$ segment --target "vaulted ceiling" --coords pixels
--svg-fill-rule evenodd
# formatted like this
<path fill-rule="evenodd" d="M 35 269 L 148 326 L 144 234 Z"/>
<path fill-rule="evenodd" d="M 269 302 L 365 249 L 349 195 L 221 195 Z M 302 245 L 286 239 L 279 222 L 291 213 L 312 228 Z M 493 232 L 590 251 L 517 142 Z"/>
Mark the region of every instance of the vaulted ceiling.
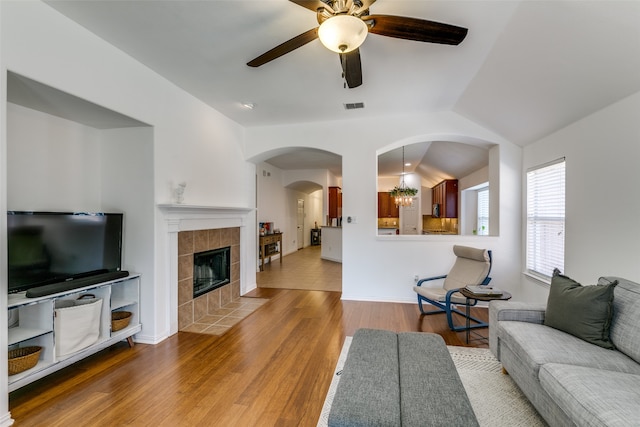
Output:
<path fill-rule="evenodd" d="M 245 63 L 290 38 L 318 26 L 315 13 L 288 0 L 130 1 L 52 1 L 48 4 L 243 126 L 300 123 L 421 112 L 454 111 L 522 146 L 532 142 L 606 106 L 640 90 L 640 1 L 456 1 L 378 0 L 370 6 L 371 13 L 406 16 L 447 23 L 468 28 L 467 38 L 458 46 L 417 42 L 370 34 L 360 49 L 364 83 L 359 88 L 344 89 L 338 55 L 326 49 L 317 39 L 259 68 L 250 68 Z M 343 103 L 364 102 L 364 109 L 344 110 Z M 254 103 L 254 109 L 244 108 L 243 103 Z"/>

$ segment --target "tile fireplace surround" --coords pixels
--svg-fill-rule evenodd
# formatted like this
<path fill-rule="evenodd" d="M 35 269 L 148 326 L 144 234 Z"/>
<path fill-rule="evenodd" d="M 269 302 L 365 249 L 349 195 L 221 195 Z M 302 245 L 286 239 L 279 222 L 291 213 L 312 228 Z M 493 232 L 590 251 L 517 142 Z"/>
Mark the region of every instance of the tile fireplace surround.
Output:
<path fill-rule="evenodd" d="M 178 236 L 178 330 L 184 330 L 198 320 L 208 315 L 212 315 L 219 309 L 240 297 L 240 231 L 239 227 L 190 231 L 179 231 Z M 230 283 L 193 299 L 193 271 L 194 253 L 223 248 L 229 245 L 231 249 Z"/>
<path fill-rule="evenodd" d="M 256 264 L 255 244 L 256 245 L 254 208 L 220 207 L 179 204 L 158 204 L 165 222 L 166 230 L 165 258 L 167 267 L 167 300 L 169 313 L 168 324 L 169 335 L 176 333 L 194 323 L 199 316 L 217 305 L 221 306 L 232 299 L 239 297 L 247 283 L 246 273 L 239 266 Z M 199 297 L 194 300 L 190 283 L 188 293 L 186 282 L 192 275 L 193 263 L 193 255 L 189 255 L 203 248 L 215 248 L 231 246 L 231 283 Z"/>

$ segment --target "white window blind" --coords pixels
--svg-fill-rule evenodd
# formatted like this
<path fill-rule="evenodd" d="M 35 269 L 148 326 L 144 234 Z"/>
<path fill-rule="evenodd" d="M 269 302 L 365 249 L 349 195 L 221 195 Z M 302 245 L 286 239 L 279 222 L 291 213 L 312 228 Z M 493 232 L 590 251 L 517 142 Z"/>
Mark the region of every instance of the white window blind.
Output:
<path fill-rule="evenodd" d="M 487 187 L 477 191 L 477 235 L 489 235 L 489 188 Z"/>
<path fill-rule="evenodd" d="M 564 271 L 565 210 L 565 160 L 563 158 L 558 160 L 527 171 L 527 229 L 526 268 L 528 273 L 550 279 L 554 268 Z"/>

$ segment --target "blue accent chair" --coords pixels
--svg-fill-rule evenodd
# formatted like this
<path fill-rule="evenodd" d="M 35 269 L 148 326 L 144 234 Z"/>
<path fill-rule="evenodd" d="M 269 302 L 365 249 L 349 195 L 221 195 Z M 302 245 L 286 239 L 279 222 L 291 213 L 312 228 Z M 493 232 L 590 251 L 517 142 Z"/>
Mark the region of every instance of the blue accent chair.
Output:
<path fill-rule="evenodd" d="M 477 305 L 477 300 L 469 300 L 458 291 L 468 285 L 487 285 L 492 280 L 489 276 L 492 265 L 492 254 L 491 250 L 455 245 L 453 251 L 457 258 L 449 273 L 444 275 L 420 279 L 413 288 L 417 295 L 420 312 L 424 315 L 446 313 L 449 328 L 454 331 L 462 331 L 467 329 L 465 320 L 465 325 L 456 326 L 453 321 L 453 312 L 466 319 L 466 313 L 456 308 L 456 306 L 473 306 Z M 488 327 L 487 323 L 473 316 L 469 316 L 470 321 L 474 322 L 469 328 L 475 328 Z M 422 286 L 428 282 L 444 279 L 442 287 Z M 426 310 L 423 306 L 423 301 L 432 306 L 434 309 Z"/>

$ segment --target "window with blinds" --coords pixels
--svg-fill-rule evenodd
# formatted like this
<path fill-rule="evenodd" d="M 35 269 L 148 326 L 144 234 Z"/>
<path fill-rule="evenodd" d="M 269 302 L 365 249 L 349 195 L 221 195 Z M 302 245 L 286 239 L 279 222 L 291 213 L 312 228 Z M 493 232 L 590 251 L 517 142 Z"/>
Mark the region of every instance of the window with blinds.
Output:
<path fill-rule="evenodd" d="M 489 235 L 489 188 L 487 187 L 477 191 L 477 235 Z"/>
<path fill-rule="evenodd" d="M 565 159 L 563 158 L 527 171 L 526 181 L 527 201 L 526 213 L 527 221 L 526 267 L 527 273 L 546 279 L 551 279 L 554 268 L 564 271 L 565 210 Z"/>

